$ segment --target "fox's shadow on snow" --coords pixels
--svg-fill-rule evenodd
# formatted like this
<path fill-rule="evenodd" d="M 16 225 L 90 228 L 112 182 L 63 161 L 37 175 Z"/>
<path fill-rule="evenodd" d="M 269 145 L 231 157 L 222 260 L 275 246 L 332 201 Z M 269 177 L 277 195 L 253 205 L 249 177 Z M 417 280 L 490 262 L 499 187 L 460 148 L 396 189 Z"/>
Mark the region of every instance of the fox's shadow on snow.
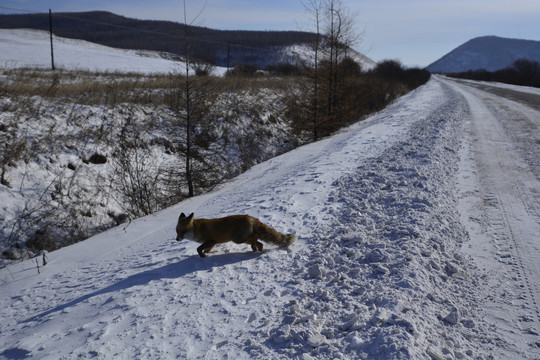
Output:
<path fill-rule="evenodd" d="M 135 286 L 140 286 L 145 285 L 153 281 L 165 279 L 176 279 L 198 271 L 206 271 L 218 267 L 255 259 L 262 255 L 264 252 L 246 252 L 230 253 L 210 255 L 205 258 L 200 258 L 197 254 L 174 263 L 144 271 L 130 276 L 107 287 L 79 297 L 73 300 L 36 315 L 24 321 L 27 322 L 38 321 L 53 313 L 62 311 L 96 296 L 125 290 Z"/>

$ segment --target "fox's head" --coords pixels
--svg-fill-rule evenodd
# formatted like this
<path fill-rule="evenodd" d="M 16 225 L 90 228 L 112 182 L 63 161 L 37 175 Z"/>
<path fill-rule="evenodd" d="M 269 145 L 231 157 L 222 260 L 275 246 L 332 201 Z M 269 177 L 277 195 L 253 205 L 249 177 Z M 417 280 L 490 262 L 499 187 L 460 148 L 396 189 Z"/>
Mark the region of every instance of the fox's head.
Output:
<path fill-rule="evenodd" d="M 193 221 L 194 213 L 191 213 L 191 215 L 187 216 L 183 213 L 180 215 L 177 223 L 176 230 L 177 235 L 176 240 L 179 241 L 183 240 L 185 238 L 191 239 L 193 236 Z"/>

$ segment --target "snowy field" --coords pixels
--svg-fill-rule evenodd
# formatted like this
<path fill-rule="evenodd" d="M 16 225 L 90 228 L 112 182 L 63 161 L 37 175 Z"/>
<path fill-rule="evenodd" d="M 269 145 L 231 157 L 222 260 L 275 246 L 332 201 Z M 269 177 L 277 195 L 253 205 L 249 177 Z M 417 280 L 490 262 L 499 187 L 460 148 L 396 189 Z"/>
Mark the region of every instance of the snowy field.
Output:
<path fill-rule="evenodd" d="M 54 36 L 53 41 L 55 67 L 61 69 L 108 72 L 168 73 L 176 71 L 182 68 L 177 61 L 173 61 L 162 57 L 159 52 L 139 50 L 127 50 L 113 48 L 85 41 L 65 38 Z M 51 59 L 50 36 L 48 32 L 28 29 L 0 29 L 0 48 L 4 51 L 0 51 L 0 67 L 8 69 L 25 67 L 51 69 Z M 227 69 L 217 68 L 217 73 L 222 74 Z"/>
<path fill-rule="evenodd" d="M 259 165 L 211 193 L 184 201 L 169 209 L 110 230 L 81 243 L 48 254 L 48 265 L 38 267 L 35 258 L 0 270 L 0 358 L 71 359 L 75 358 L 126 359 L 182 358 L 193 359 L 404 359 L 459 359 L 540 359 L 540 243 L 540 205 L 538 112 L 522 105 L 443 78 L 433 78 L 429 83 L 397 101 L 387 109 L 327 139 L 300 148 Z M 243 212 L 253 215 L 282 232 L 295 232 L 299 239 L 287 250 L 267 245 L 263 253 L 253 253 L 247 245 L 221 244 L 204 260 L 197 255 L 195 242 L 175 242 L 175 223 L 180 212 L 195 212 L 196 217 L 216 217 Z"/>

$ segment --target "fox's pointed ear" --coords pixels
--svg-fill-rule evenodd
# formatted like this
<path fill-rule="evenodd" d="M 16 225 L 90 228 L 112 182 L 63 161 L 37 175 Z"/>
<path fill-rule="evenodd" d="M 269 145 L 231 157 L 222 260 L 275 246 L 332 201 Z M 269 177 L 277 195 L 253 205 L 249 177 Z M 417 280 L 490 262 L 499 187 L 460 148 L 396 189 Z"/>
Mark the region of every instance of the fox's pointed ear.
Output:
<path fill-rule="evenodd" d="M 192 213 L 188 216 L 188 220 L 191 221 L 193 219 L 194 215 L 194 213 Z"/>
<path fill-rule="evenodd" d="M 179 217 L 179 219 L 185 218 L 187 216 L 182 212 Z"/>

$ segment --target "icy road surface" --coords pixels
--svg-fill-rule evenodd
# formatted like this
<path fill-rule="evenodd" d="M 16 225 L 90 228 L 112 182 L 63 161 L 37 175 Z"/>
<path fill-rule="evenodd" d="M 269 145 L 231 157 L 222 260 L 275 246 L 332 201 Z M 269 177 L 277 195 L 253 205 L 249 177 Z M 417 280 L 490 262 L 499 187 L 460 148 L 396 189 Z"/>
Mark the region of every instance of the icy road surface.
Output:
<path fill-rule="evenodd" d="M 369 359 L 540 358 L 539 285 L 540 192 L 538 111 L 519 101 L 506 99 L 473 86 L 435 77 L 429 83 L 402 98 L 387 109 L 327 139 L 303 147 L 259 165 L 214 192 L 188 200 L 169 209 L 106 232 L 88 240 L 49 254 L 49 264 L 37 270 L 35 259 L 0 270 L 0 358 L 71 359 L 75 358 L 124 359 L 183 358 L 192 359 Z M 262 253 L 252 253 L 248 245 L 219 245 L 205 260 L 198 257 L 195 243 L 174 241 L 176 220 L 181 211 L 201 217 L 214 217 L 247 212 L 283 232 L 296 232 L 299 240 L 287 250 L 267 245 Z"/>

